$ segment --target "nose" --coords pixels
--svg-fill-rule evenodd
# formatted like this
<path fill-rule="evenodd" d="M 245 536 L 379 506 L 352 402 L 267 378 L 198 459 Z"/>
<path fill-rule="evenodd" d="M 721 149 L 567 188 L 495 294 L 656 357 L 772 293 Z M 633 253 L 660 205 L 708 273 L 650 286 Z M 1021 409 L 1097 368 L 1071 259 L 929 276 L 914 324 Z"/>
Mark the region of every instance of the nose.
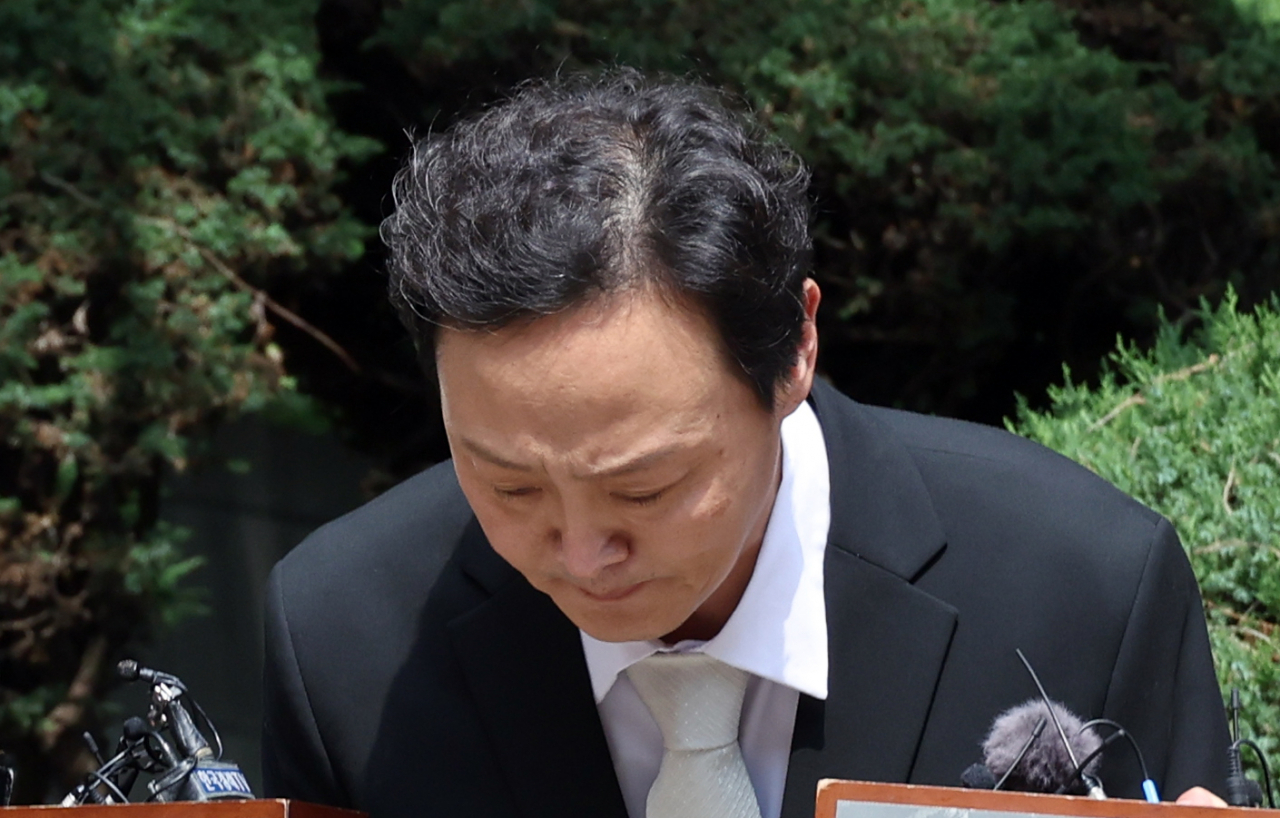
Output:
<path fill-rule="evenodd" d="M 567 511 L 553 533 L 558 549 L 559 559 L 566 572 L 573 578 L 585 581 L 597 579 L 608 568 L 626 560 L 630 551 L 629 539 L 606 521 L 595 519 L 581 510 Z"/>

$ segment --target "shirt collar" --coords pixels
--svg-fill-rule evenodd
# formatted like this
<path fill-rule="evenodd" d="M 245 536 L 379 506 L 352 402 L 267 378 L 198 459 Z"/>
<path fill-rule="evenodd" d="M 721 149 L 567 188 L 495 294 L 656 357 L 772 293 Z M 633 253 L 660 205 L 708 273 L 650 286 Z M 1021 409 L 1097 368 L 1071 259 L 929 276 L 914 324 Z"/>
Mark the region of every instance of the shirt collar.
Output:
<path fill-rule="evenodd" d="M 827 697 L 827 629 L 823 577 L 823 561 L 830 522 L 829 472 L 825 444 L 817 417 L 806 401 L 781 424 L 782 456 L 781 481 L 751 579 L 739 603 L 720 633 L 707 642 L 688 640 L 669 647 L 656 640 L 611 643 L 601 641 L 579 631 L 597 704 L 604 699 L 619 675 L 632 664 L 656 652 L 700 650 L 732 666 L 823 700 Z"/>

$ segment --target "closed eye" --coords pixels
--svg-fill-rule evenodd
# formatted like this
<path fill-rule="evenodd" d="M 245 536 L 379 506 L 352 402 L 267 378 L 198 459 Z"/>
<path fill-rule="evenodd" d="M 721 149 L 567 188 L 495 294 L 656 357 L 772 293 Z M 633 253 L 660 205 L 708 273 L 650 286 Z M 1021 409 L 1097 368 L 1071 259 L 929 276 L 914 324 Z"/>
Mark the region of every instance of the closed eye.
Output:
<path fill-rule="evenodd" d="M 658 489 L 650 491 L 630 492 L 623 490 L 614 492 L 613 496 L 626 503 L 633 506 L 647 506 L 655 504 L 674 491 L 679 491 L 691 478 L 693 472 L 687 472 L 678 476 Z M 638 489 L 644 486 L 634 486 Z"/>
<path fill-rule="evenodd" d="M 634 505 L 643 506 L 650 505 L 657 502 L 666 492 L 666 488 L 651 493 L 640 495 L 617 495 L 626 502 Z"/>
<path fill-rule="evenodd" d="M 509 488 L 494 486 L 493 491 L 500 499 L 515 499 L 533 496 L 539 490 L 535 487 L 521 487 Z"/>

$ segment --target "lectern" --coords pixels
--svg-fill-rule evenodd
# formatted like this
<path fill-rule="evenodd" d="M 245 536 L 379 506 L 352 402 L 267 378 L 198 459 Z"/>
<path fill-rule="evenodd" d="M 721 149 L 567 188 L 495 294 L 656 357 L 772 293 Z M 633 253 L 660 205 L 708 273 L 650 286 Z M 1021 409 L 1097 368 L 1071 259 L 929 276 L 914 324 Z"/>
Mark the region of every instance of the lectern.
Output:
<path fill-rule="evenodd" d="M 815 818 L 1280 818 L 1280 810 L 1184 806 L 1125 799 L 1096 800 L 1080 797 L 948 788 L 927 786 L 824 780 L 819 783 Z"/>
<path fill-rule="evenodd" d="M 121 805 L 64 807 L 56 806 L 29 806 L 0 808 L 0 818 L 104 818 L 364 818 L 364 813 L 282 799 L 264 800 L 200 802 L 139 803 Z"/>

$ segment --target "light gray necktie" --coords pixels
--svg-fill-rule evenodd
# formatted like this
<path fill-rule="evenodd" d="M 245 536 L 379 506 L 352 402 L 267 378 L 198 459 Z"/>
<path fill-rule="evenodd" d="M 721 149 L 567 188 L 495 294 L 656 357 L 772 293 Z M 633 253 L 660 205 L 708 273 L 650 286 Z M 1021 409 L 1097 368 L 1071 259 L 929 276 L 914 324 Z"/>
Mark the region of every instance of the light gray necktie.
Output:
<path fill-rule="evenodd" d="M 631 666 L 626 672 L 662 731 L 664 751 L 659 772 L 646 800 L 646 818 L 761 818 L 757 800 L 745 767 L 738 741 L 739 722 L 748 674 L 701 653 L 655 654 Z"/>

